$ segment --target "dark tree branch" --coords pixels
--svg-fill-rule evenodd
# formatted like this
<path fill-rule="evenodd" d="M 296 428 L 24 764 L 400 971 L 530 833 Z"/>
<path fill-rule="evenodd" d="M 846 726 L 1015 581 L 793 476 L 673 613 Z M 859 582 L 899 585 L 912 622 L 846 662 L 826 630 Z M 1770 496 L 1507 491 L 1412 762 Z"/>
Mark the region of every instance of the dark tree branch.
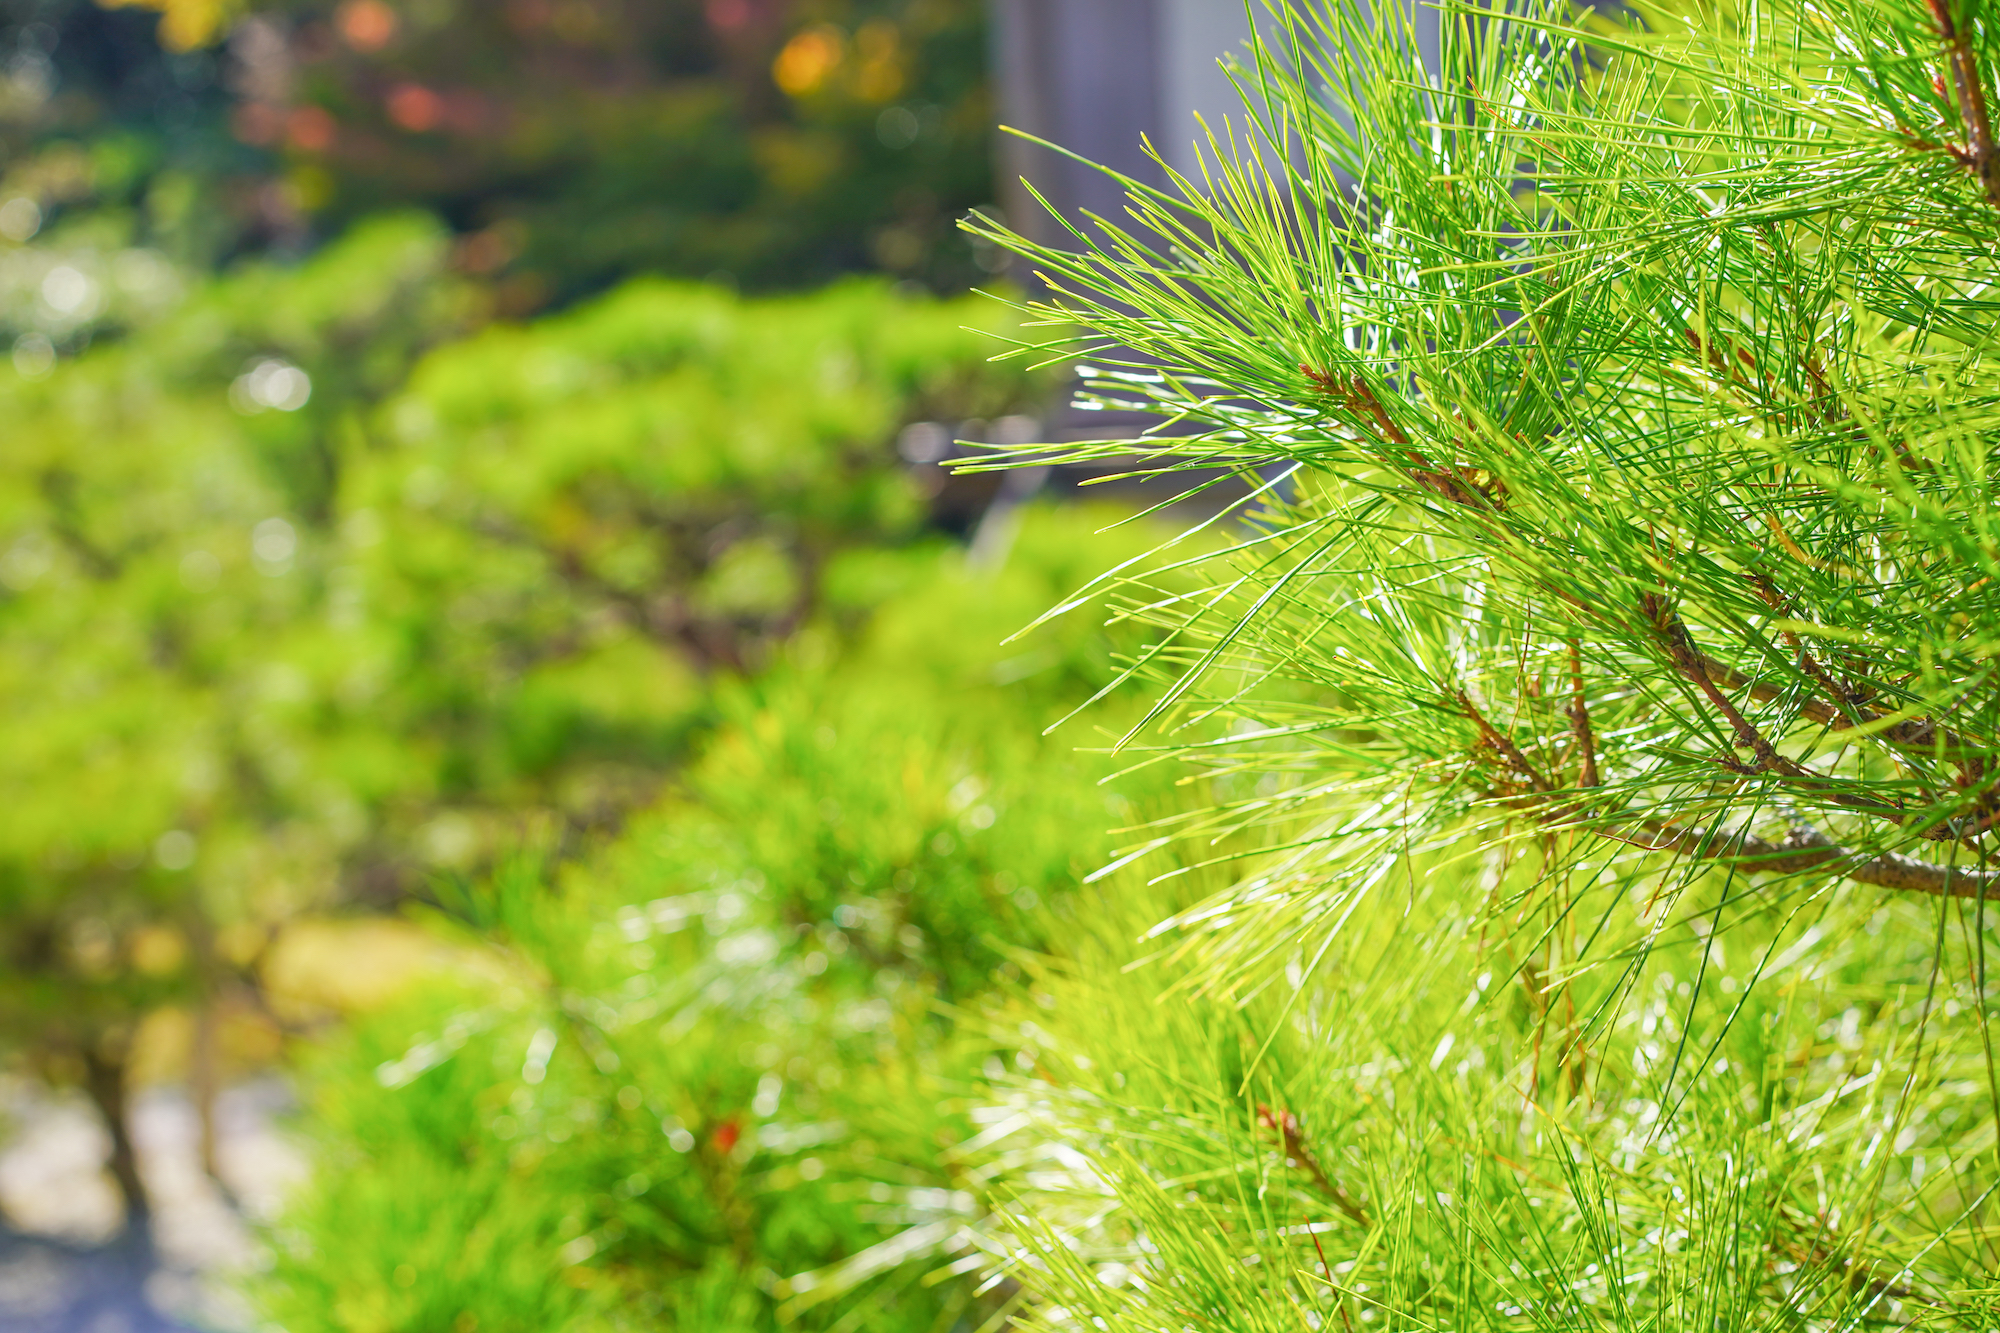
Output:
<path fill-rule="evenodd" d="M 1797 633 L 1788 629 L 1779 631 L 1782 640 L 1800 654 L 1800 666 L 1838 708 L 1833 712 L 1816 708 L 1809 709 L 1806 714 L 1838 731 L 1881 721 L 1882 715 L 1875 712 L 1852 690 L 1838 683 L 1811 653 Z M 1929 721 L 1912 719 L 1889 727 L 1880 732 L 1890 743 L 1908 750 L 1937 755 L 1942 747 L 1947 760 L 1958 765 L 1969 784 L 1984 774 L 1984 755 L 1975 752 L 1963 739 L 1942 731 Z M 1779 614 L 1792 614 L 1790 603 L 1764 574 L 1753 575 L 1752 582 L 1764 602 Z M 1947 743 L 1940 748 L 1941 737 Z M 1704 658 L 1705 670 L 1710 665 Z"/>
<path fill-rule="evenodd" d="M 1762 769 L 1794 776 L 1807 776 L 1807 770 L 1777 754 L 1775 748 L 1717 687 L 1707 672 L 1704 657 L 1695 646 L 1685 625 L 1666 598 L 1648 592 L 1640 597 L 1641 608 L 1659 636 L 1673 664 L 1687 680 L 1694 684 L 1729 725 L 1741 747 L 1753 751 Z"/>
<path fill-rule="evenodd" d="M 1635 825 L 1578 823 L 1580 829 L 1642 850 L 1671 851 L 1699 861 L 1731 866 L 1746 873 L 1793 875 L 1821 869 L 1859 883 L 1896 890 L 1953 898 L 1995 897 L 1994 886 L 2000 884 L 2000 872 L 1938 865 L 1890 852 L 1872 854 L 1840 846 L 1818 830 L 1797 825 L 1781 844 L 1745 833 L 1719 833 L 1685 828 L 1665 822 L 1643 821 Z"/>
<path fill-rule="evenodd" d="M 1502 796 L 1502 803 L 1528 812 L 1546 825 L 1594 835 L 1643 850 L 1673 852 L 1701 862 L 1733 867 L 1746 873 L 1791 875 L 1821 870 L 1861 883 L 1895 890 L 1955 898 L 2000 897 L 2000 872 L 1925 862 L 1893 852 L 1872 853 L 1844 847 L 1814 828 L 1798 823 L 1781 844 L 1748 833 L 1689 828 L 1662 820 L 1639 818 L 1628 823 L 1592 816 L 1582 801 L 1562 799 L 1565 793 L 1551 789 L 1523 754 L 1482 717 L 1462 692 L 1458 701 L 1479 730 L 1483 743 L 1532 786 L 1532 792 Z"/>
<path fill-rule="evenodd" d="M 1508 496 L 1505 484 L 1496 476 L 1480 481 L 1474 469 L 1459 465 L 1442 466 L 1433 463 L 1389 415 L 1377 394 L 1360 379 L 1344 380 L 1301 362 L 1299 367 L 1320 393 L 1337 401 L 1352 418 L 1372 423 L 1380 444 L 1404 451 L 1401 461 L 1411 479 L 1428 491 L 1452 504 L 1480 511 L 1505 509 Z"/>
<path fill-rule="evenodd" d="M 84 1070 L 84 1090 L 98 1113 L 111 1145 L 108 1167 L 121 1195 L 127 1236 L 145 1245 L 150 1242 L 151 1207 L 148 1191 L 140 1171 L 138 1152 L 130 1131 L 130 1104 L 127 1050 L 107 1050 L 104 1044 L 85 1041 L 81 1053 Z"/>
<path fill-rule="evenodd" d="M 1766 772 L 1798 784 L 1828 803 L 1903 826 L 1908 812 L 1902 806 L 1858 796 L 1839 788 L 1833 780 L 1779 754 L 1769 740 L 1742 714 L 1717 686 L 1708 669 L 1709 660 L 1695 646 L 1685 626 L 1666 599 L 1649 593 L 1641 596 L 1641 607 L 1659 634 L 1675 667 L 1703 694 L 1734 731 L 1739 744 L 1753 752 L 1758 760 L 1754 769 L 1725 758 L 1724 767 L 1747 776 Z M 1962 831 L 1945 824 L 1919 832 L 1919 836 L 1936 841 L 1951 841 L 1961 837 Z"/>
<path fill-rule="evenodd" d="M 1986 105 L 1982 73 L 1970 44 L 1950 12 L 1950 0 L 1928 0 L 1940 39 L 1944 44 L 1960 109 L 1967 131 L 1966 159 L 1970 168 L 1979 179 L 1988 202 L 2000 208 L 2000 159 L 1996 154 L 1993 132 Z"/>
<path fill-rule="evenodd" d="M 101 581 L 117 577 L 121 571 L 122 560 L 101 548 L 84 532 L 76 496 L 76 479 L 69 472 L 58 469 L 43 473 L 39 480 L 39 487 L 50 512 L 50 529 L 77 560 L 89 577 Z"/>

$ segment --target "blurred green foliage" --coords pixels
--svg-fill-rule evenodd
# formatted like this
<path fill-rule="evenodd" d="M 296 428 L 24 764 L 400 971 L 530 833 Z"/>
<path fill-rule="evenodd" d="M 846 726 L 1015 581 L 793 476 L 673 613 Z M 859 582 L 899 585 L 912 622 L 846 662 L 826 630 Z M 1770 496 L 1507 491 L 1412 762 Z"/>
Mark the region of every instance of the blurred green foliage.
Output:
<path fill-rule="evenodd" d="M 1143 548 L 1144 535 L 1092 536 L 1087 514 L 1035 514 L 1002 569 L 975 569 L 951 548 L 853 554 L 829 575 L 826 619 L 797 636 L 780 665 L 725 692 L 724 723 L 673 796 L 601 850 L 554 872 L 555 888 L 527 861 L 447 899 L 437 927 L 467 950 L 454 976 L 365 1021 L 320 1052 L 306 1081 L 320 1169 L 278 1230 L 278 1264 L 262 1289 L 265 1312 L 290 1330 L 552 1329 L 592 1327 L 926 1329 L 980 1325 L 997 1305 L 965 1283 L 922 1280 L 978 1214 L 982 1178 L 955 1152 L 974 1132 L 966 1111 L 996 1049 L 982 1029 L 1012 951 L 1044 947 L 1067 919 L 1072 888 L 1109 853 L 1105 829 L 1171 799 L 1157 773 L 1105 789 L 1111 761 L 1038 736 L 1042 726 L 1111 678 L 1111 639 L 1076 621 L 1008 646 L 1000 642 L 1099 567 Z"/>
<path fill-rule="evenodd" d="M 524 836 L 613 824 L 655 794 L 697 726 L 717 715 L 719 681 L 760 664 L 820 607 L 827 572 L 847 548 L 913 540 L 922 513 L 889 443 L 912 414 L 1018 407 L 1036 384 L 983 362 L 991 305 L 945 304 L 860 282 L 817 297 L 748 303 L 717 289 L 644 282 L 531 328 L 491 328 L 412 360 L 481 317 L 479 294 L 448 268 L 449 241 L 435 223 L 409 216 L 370 223 L 299 268 L 251 266 L 193 294 L 169 318 L 85 355 L 0 381 L 17 442 L 0 458 L 0 702 L 11 743 L 0 754 L 0 794 L 12 807 L 0 835 L 0 1021 L 57 1076 L 123 1057 L 138 1019 L 169 998 L 205 1004 L 221 989 L 255 985 L 260 955 L 289 916 L 334 902 L 397 900 L 441 869 L 472 871 Z"/>
<path fill-rule="evenodd" d="M 296 275 L 254 267 L 203 292 L 145 338 L 106 348 L 40 378 L 0 378 L 0 399 L 16 429 L 0 466 L 0 690 L 9 742 L 0 756 L 0 796 L 11 808 L 0 837 L 0 928 L 8 959 L 0 994 L 12 1034 L 46 1050 L 87 1055 L 123 1040 L 138 1012 L 184 985 L 221 923 L 282 915 L 322 896 L 329 866 L 366 828 L 354 781 L 355 752 L 383 742 L 317 725 L 299 658 L 315 654 L 325 590 L 313 549 L 312 515 L 330 502 L 329 458 L 338 417 L 368 400 L 365 356 L 290 413 L 233 410 L 231 376 L 248 358 L 308 383 L 291 356 L 317 368 L 357 343 L 407 352 L 457 327 L 463 307 L 436 272 L 443 243 L 432 225 L 409 219 L 371 225 Z"/>
<path fill-rule="evenodd" d="M 398 733 L 433 757 L 420 814 L 453 805 L 458 849 L 434 848 L 433 862 L 463 867 L 533 806 L 585 825 L 612 820 L 649 786 L 682 733 L 710 708 L 707 679 L 754 670 L 821 608 L 830 567 L 844 549 L 915 539 L 924 521 L 920 502 L 890 443 L 910 419 L 994 414 L 1033 401 L 1038 380 L 985 362 L 995 317 L 990 303 L 943 305 L 858 281 L 812 297 L 743 302 L 720 290 L 641 280 L 596 303 L 526 328 L 495 328 L 432 355 L 380 414 L 344 488 L 338 613 L 369 646 L 369 678 L 379 683 L 352 720 L 399 712 Z"/>
<path fill-rule="evenodd" d="M 1077 630 L 1000 650 L 999 640 L 1128 544 L 1038 519 L 1006 568 L 974 570 L 940 544 L 891 444 L 904 424 L 1032 412 L 1048 385 L 987 361 L 1008 316 L 931 298 L 986 276 L 953 220 L 990 196 L 984 8 L 977 0 L 40 0 L 0 12 L 0 339 L 0 405 L 15 428 L 0 464 L 0 801 L 0 1042 L 54 1080 L 86 1085 L 115 1136 L 114 1169 L 138 1223 L 145 1197 L 124 1130 L 135 1050 L 150 1015 L 193 1013 L 197 1102 L 215 1089 L 215 1015 L 296 1022 L 264 989 L 290 922 L 430 898 L 477 968 L 344 1036 L 319 1058 L 315 1121 L 334 1162 L 300 1208 L 268 1295 L 297 1328 L 561 1327 L 611 1310 L 699 1328 L 770 1327 L 785 1277 L 854 1260 L 917 1212 L 943 1226 L 966 1196 L 942 1148 L 965 1134 L 956 1105 L 987 1053 L 950 1015 L 983 999 L 1008 951 L 1034 945 L 1119 814 L 1094 784 L 1104 767 L 1033 739 L 1039 722 L 1109 678 L 1108 639 Z M 886 1327 L 927 1327 L 973 1299 L 888 1260 L 843 1310 Z M 816 295 L 745 300 L 733 294 L 826 284 Z"/>

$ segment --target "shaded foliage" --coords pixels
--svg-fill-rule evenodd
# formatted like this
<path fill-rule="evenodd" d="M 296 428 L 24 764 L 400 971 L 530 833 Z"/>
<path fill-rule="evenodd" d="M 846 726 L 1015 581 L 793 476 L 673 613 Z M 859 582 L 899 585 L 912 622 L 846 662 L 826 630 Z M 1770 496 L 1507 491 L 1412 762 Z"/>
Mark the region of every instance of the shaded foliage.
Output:
<path fill-rule="evenodd" d="M 963 289 L 983 276 L 953 220 L 991 195 L 983 8 L 970 0 L 851 0 L 803 5 L 783 0 L 517 0 L 509 4 L 180 0 L 105 8 L 89 0 L 42 0 L 0 17 L 0 50 L 13 49 L 0 90 L 0 205 L 21 201 L 0 223 L 9 242 L 33 236 L 32 209 L 57 249 L 141 247 L 196 272 L 248 251 L 299 252 L 377 212 L 419 208 L 444 218 L 461 240 L 454 261 L 512 316 L 600 291 L 638 271 L 727 280 L 758 288 L 811 285 L 857 270 L 883 271 L 943 290 Z M 165 10 L 156 45 L 147 8 Z M 116 328 L 115 300 L 98 313 Z"/>

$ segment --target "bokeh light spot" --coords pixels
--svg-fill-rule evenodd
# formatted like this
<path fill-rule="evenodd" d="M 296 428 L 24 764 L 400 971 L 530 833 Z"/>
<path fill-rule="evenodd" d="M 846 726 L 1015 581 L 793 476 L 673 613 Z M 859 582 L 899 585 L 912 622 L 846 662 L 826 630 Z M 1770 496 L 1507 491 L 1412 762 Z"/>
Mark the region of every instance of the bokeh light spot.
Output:
<path fill-rule="evenodd" d="M 292 412 L 304 407 L 311 397 L 312 387 L 310 377 L 299 367 L 277 358 L 265 358 L 258 361 L 232 384 L 229 395 L 232 406 L 245 415 L 253 415 L 268 409 Z"/>
<path fill-rule="evenodd" d="M 342 39 L 355 51 L 370 53 L 381 50 L 394 38 L 399 26 L 398 15 L 381 0 L 350 0 L 337 10 L 335 22 Z"/>
<path fill-rule="evenodd" d="M 807 96 L 820 89 L 845 57 L 845 37 L 839 30 L 829 25 L 816 25 L 794 36 L 778 54 L 772 66 L 773 77 L 781 90 L 793 97 Z"/>
<path fill-rule="evenodd" d="M 154 859 L 161 868 L 170 871 L 180 871 L 189 868 L 194 862 L 198 848 L 197 839 L 187 830 L 174 829 L 163 833 L 156 839 L 153 849 Z"/>
<path fill-rule="evenodd" d="M 39 332 L 31 332 L 21 336 L 15 341 L 12 351 L 12 362 L 17 373 L 27 379 L 39 379 L 52 372 L 56 359 L 56 351 L 49 338 Z"/>
<path fill-rule="evenodd" d="M 308 105 L 295 108 L 286 119 L 287 138 L 293 147 L 306 152 L 324 152 L 332 147 L 337 136 L 337 125 L 332 115 L 321 107 Z"/>
<path fill-rule="evenodd" d="M 43 220 L 42 210 L 34 199 L 23 196 L 13 198 L 0 205 L 0 234 L 17 243 L 28 241 L 39 231 Z"/>
<path fill-rule="evenodd" d="M 417 84 L 403 84 L 391 91 L 386 100 L 385 106 L 390 119 L 401 128 L 407 131 L 420 133 L 434 129 L 442 120 L 444 109 L 443 100 L 436 92 Z"/>

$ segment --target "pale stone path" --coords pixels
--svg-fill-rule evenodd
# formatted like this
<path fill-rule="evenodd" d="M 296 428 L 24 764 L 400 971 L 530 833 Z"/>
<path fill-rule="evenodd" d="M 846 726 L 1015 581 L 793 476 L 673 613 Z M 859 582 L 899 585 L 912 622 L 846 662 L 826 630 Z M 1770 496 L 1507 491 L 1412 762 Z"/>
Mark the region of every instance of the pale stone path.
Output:
<path fill-rule="evenodd" d="M 278 1125 L 291 1100 L 282 1082 L 267 1080 L 229 1091 L 218 1102 L 221 1171 L 243 1212 L 231 1208 L 199 1167 L 196 1119 L 190 1102 L 175 1090 L 142 1093 L 135 1110 L 134 1134 L 155 1208 L 153 1255 L 120 1239 L 117 1195 L 103 1171 L 106 1138 L 86 1103 L 21 1083 L 0 1083 L 0 1111 L 9 1130 L 0 1159 L 0 1333 L 232 1333 L 253 1327 L 249 1313 L 232 1289 L 232 1278 L 254 1270 L 259 1250 L 251 1228 L 303 1173 L 303 1158 Z"/>

